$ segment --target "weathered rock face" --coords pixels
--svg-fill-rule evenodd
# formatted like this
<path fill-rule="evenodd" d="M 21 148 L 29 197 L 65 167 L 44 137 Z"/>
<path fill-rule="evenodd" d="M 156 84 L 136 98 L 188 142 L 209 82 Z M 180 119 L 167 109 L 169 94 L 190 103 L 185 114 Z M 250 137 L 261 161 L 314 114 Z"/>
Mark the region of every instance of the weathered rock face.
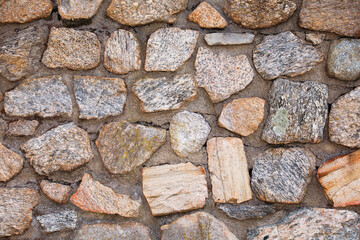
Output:
<path fill-rule="evenodd" d="M 285 76 L 292 77 L 304 74 L 304 73 L 309 71 L 315 66 L 323 61 L 323 54 L 318 50 L 293 34 L 289 31 L 278 34 L 266 36 L 260 44 L 256 46 L 253 52 L 253 57 L 254 65 L 261 77 L 267 80 L 272 80 L 280 76 Z"/>
<path fill-rule="evenodd" d="M 222 210 L 224 212 L 230 217 L 235 219 L 242 220 L 256 218 L 263 218 L 263 217 L 276 212 L 276 210 L 273 206 L 269 205 L 245 205 L 223 204 L 217 207 Z"/>
<path fill-rule="evenodd" d="M 89 19 L 93 17 L 95 15 L 103 0 L 91 0 L 87 1 L 79 0 L 57 0 L 58 10 L 61 17 L 63 19 L 72 21 L 75 20 Z"/>
<path fill-rule="evenodd" d="M 276 149 L 269 149 L 257 156 L 255 160 L 255 164 L 253 168 L 251 182 L 252 189 L 256 195 L 260 200 L 269 202 L 292 203 L 300 203 L 306 192 L 307 187 L 311 180 L 312 173 L 315 169 L 316 158 L 309 150 L 298 148 L 290 148 L 288 149 L 282 148 Z"/>
<path fill-rule="evenodd" d="M 199 32 L 192 30 L 188 29 L 184 30 L 179 28 L 162 28 L 152 33 L 149 39 L 147 44 L 145 65 L 144 67 L 146 71 L 175 71 L 188 60 L 191 56 L 196 46 L 197 41 L 199 36 Z"/>
<path fill-rule="evenodd" d="M 66 203 L 68 200 L 70 193 L 70 191 L 73 189 L 69 186 L 57 183 L 54 183 L 47 180 L 42 180 L 40 184 L 41 189 L 43 192 L 49 199 L 58 203 Z"/>
<path fill-rule="evenodd" d="M 153 153 L 157 151 L 165 142 L 166 138 L 166 130 L 152 127 L 149 127 L 137 124 L 132 124 L 125 122 L 112 122 L 102 127 L 99 137 L 96 142 L 97 147 L 99 151 L 105 166 L 108 171 L 115 174 L 123 174 L 131 171 L 135 168 L 141 165 L 149 159 Z"/>
<path fill-rule="evenodd" d="M 306 40 L 311 42 L 312 43 L 314 44 L 312 45 L 317 45 L 321 44 L 324 40 L 325 38 L 325 34 L 319 33 L 307 33 L 306 36 Z"/>
<path fill-rule="evenodd" d="M 64 212 L 53 213 L 40 216 L 36 217 L 39 222 L 44 232 L 49 233 L 65 230 L 71 230 L 76 228 L 77 218 L 77 213 L 74 211 L 62 211 Z"/>
<path fill-rule="evenodd" d="M 143 193 L 146 198 L 151 210 L 152 214 L 156 216 L 164 215 L 174 213 L 188 211 L 201 208 L 205 206 L 205 200 L 208 196 L 207 184 L 205 176 L 205 169 L 202 167 L 197 167 L 190 163 L 182 163 L 178 164 L 157 166 L 148 168 L 143 168 Z"/>
<path fill-rule="evenodd" d="M 21 155 L 14 152 L 7 148 L 1 143 L 0 144 L 0 182 L 3 181 L 7 181 L 17 174 L 22 170 L 24 161 L 23 157 Z"/>
<path fill-rule="evenodd" d="M 29 136 L 33 135 L 36 129 L 39 124 L 39 122 L 35 120 L 28 120 L 20 119 L 20 120 L 13 122 L 9 124 L 9 127 L 6 133 L 7 135 L 16 136 Z"/>
<path fill-rule="evenodd" d="M 220 102 L 228 98 L 233 94 L 242 90 L 252 82 L 254 75 L 253 70 L 246 56 L 242 55 L 230 56 L 224 53 L 216 53 L 210 49 L 202 47 L 200 47 L 197 54 L 195 63 L 196 75 L 196 80 L 199 87 L 203 87 L 207 92 L 214 103 Z"/>
<path fill-rule="evenodd" d="M 196 23 L 202 28 L 215 28 L 222 29 L 226 27 L 227 23 L 225 19 L 221 16 L 217 10 L 212 7 L 209 3 L 205 2 L 201 2 L 192 13 L 188 16 L 188 20 L 189 20 Z"/>
<path fill-rule="evenodd" d="M 270 106 L 269 111 L 269 115 L 266 120 L 265 126 L 261 138 L 271 144 L 284 144 L 294 142 L 299 142 L 304 143 L 308 142 L 315 143 L 322 141 L 323 137 L 323 131 L 327 117 L 328 109 L 327 101 L 328 95 L 328 89 L 326 85 L 320 83 L 308 81 L 303 83 L 295 82 L 291 82 L 285 79 L 277 79 L 273 84 L 270 90 L 268 101 Z"/>
<path fill-rule="evenodd" d="M 37 173 L 41 175 L 49 175 L 56 171 L 70 171 L 90 161 L 93 156 L 91 149 L 89 136 L 86 131 L 78 127 L 72 123 L 59 126 L 51 130 L 36 138 L 34 138 L 25 143 L 21 148 L 25 153 L 26 158 L 34 168 Z"/>
<path fill-rule="evenodd" d="M 204 38 L 207 44 L 210 45 L 235 45 L 250 44 L 253 42 L 255 35 L 250 33 L 229 33 L 226 32 L 222 33 L 213 33 L 205 34 Z"/>

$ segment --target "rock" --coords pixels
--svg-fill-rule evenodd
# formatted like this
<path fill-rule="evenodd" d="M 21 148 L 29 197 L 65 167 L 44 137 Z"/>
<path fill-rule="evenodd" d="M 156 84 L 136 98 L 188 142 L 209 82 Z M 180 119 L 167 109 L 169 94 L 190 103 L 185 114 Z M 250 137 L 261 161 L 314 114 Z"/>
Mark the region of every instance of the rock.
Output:
<path fill-rule="evenodd" d="M 253 97 L 251 98 L 244 98 L 236 99 L 224 105 L 224 106 L 218 120 L 218 125 L 228 130 L 240 135 L 244 136 L 248 136 L 253 133 L 257 130 L 259 125 L 262 121 L 264 117 L 265 105 L 266 101 L 261 98 Z"/>
<path fill-rule="evenodd" d="M 122 24 L 132 26 L 132 27 L 141 25 L 145 25 L 154 22 L 161 22 L 174 23 L 176 20 L 176 14 L 186 9 L 188 4 L 188 0 L 179 0 L 175 1 L 169 0 L 152 1 L 134 0 L 130 1 L 116 0 L 112 0 L 107 10 L 107 15 L 114 20 Z"/>
<path fill-rule="evenodd" d="M 327 67 L 328 73 L 331 77 L 334 77 L 341 80 L 348 81 L 352 81 L 356 80 L 360 78 L 360 39 L 339 39 L 341 40 L 336 40 L 331 44 L 328 55 Z"/>
<path fill-rule="evenodd" d="M 25 143 L 21 148 L 25 153 L 25 157 L 34 168 L 37 173 L 41 175 L 49 175 L 57 171 L 70 171 L 89 162 L 93 156 L 90 144 L 90 138 L 86 131 L 78 127 L 73 123 L 70 123 L 61 125 L 51 130 L 36 138 L 34 138 Z"/>
<path fill-rule="evenodd" d="M 186 239 L 209 239 L 234 240 L 238 239 L 227 227 L 223 222 L 217 219 L 209 213 L 203 212 L 197 212 L 192 214 L 181 217 L 169 224 L 161 226 L 162 235 L 161 240 Z"/>
<path fill-rule="evenodd" d="M 25 230 L 29 228 L 32 218 L 32 210 L 37 204 L 39 200 L 39 195 L 37 191 L 27 188 L 0 188 L 0 237 L 12 236 L 22 234 Z"/>
<path fill-rule="evenodd" d="M 213 28 L 222 29 L 226 27 L 227 23 L 225 19 L 221 16 L 219 12 L 208 3 L 206 2 L 201 2 L 195 9 L 192 13 L 188 15 L 188 20 L 189 20 L 196 23 L 202 28 Z"/>
<path fill-rule="evenodd" d="M 21 155 L 14 152 L 7 148 L 1 143 L 0 144 L 0 182 L 8 181 L 22 170 L 24 161 L 23 157 Z"/>
<path fill-rule="evenodd" d="M 259 1 L 245 0 L 228 0 L 224 8 L 224 11 L 232 21 L 243 26 L 243 27 L 253 29 L 265 28 L 274 26 L 287 20 L 291 17 L 296 9 L 296 5 L 293 1 L 285 0 L 264 0 L 260 2 Z"/>
<path fill-rule="evenodd" d="M 207 143 L 208 163 L 212 187 L 213 198 L 215 202 L 224 203 L 241 203 L 252 199 L 252 193 L 250 185 L 250 180 L 247 162 L 242 139 L 230 137 L 225 138 L 221 137 L 211 138 Z"/>
<path fill-rule="evenodd" d="M 74 76 L 74 90 L 75 96 L 80 110 L 79 119 L 95 119 L 118 115 L 122 113 L 126 100 L 127 96 L 127 92 L 125 83 L 123 79 L 117 78 L 96 77 L 88 76 Z"/>
<path fill-rule="evenodd" d="M 102 184 L 98 181 L 94 180 L 90 174 L 85 173 L 83 177 L 80 185 L 75 194 L 71 196 L 71 200 L 76 206 L 85 211 L 93 212 L 98 213 L 113 214 L 117 214 L 124 217 L 137 217 L 139 213 L 139 209 L 141 205 L 141 200 L 137 201 L 130 198 L 130 196 L 116 193 L 111 188 L 106 186 Z"/>
<path fill-rule="evenodd" d="M 285 76 L 292 77 L 304 74 L 309 71 L 315 66 L 323 61 L 323 54 L 318 50 L 293 34 L 289 31 L 274 35 L 269 35 L 263 38 L 265 39 L 260 44 L 256 46 L 253 52 L 253 57 L 254 65 L 261 77 L 267 80 L 272 80 L 280 76 Z"/>
<path fill-rule="evenodd" d="M 279 79 L 273 82 L 268 98 L 269 106 L 269 114 L 266 120 L 262 135 L 262 139 L 271 144 L 284 144 L 293 142 L 308 143 L 306 142 L 317 143 L 323 140 L 323 129 L 324 129 L 328 112 L 328 106 L 327 102 L 328 96 L 328 87 L 324 84 L 308 81 L 302 83 L 300 82 L 291 82 L 285 79 Z"/>
<path fill-rule="evenodd" d="M 197 41 L 199 36 L 199 32 L 192 30 L 188 29 L 184 30 L 179 28 L 173 28 L 162 28 L 152 33 L 147 43 L 145 66 L 144 67 L 146 71 L 175 71 L 189 59 L 195 49 Z M 175 38 L 178 41 L 174 41 Z"/>
<path fill-rule="evenodd" d="M 58 8 L 59 13 L 62 19 L 71 21 L 78 20 L 89 19 L 93 17 L 96 13 L 100 6 L 103 1 L 104 0 L 92 0 L 88 1 L 78 0 L 57 0 Z"/>
<path fill-rule="evenodd" d="M 95 68 L 100 62 L 100 43 L 97 37 L 94 33 L 87 31 L 82 31 L 76 30 L 69 28 L 57 28 L 53 27 L 50 31 L 50 34 L 48 42 L 48 46 L 46 50 L 43 55 L 42 62 L 46 67 L 51 68 L 67 68 L 73 70 L 85 70 Z"/>
<path fill-rule="evenodd" d="M 255 164 L 253 168 L 251 182 L 252 189 L 256 195 L 260 200 L 268 202 L 291 203 L 300 203 L 305 195 L 307 187 L 311 180 L 312 174 L 315 169 L 316 157 L 309 151 L 305 149 L 295 147 L 286 149 L 285 148 L 269 149 L 264 152 L 259 154 L 255 159 Z"/>
<path fill-rule="evenodd" d="M 76 228 L 77 218 L 77 214 L 75 211 L 69 210 L 71 211 L 66 211 L 38 216 L 37 219 L 39 222 L 42 228 L 45 233 L 49 233 L 66 230 L 71 230 Z"/>
<path fill-rule="evenodd" d="M 324 40 L 325 38 L 325 34 L 317 33 L 307 33 L 305 36 L 306 40 L 311 42 L 313 45 L 317 45 L 321 44 Z"/>
<path fill-rule="evenodd" d="M 0 117 L 0 140 L 3 140 L 5 136 L 6 130 L 7 132 L 8 126 L 7 121 L 6 121 Z"/>
<path fill-rule="evenodd" d="M 359 216 L 356 212 L 344 210 L 340 210 L 320 208 L 303 208 L 291 212 L 291 213 L 281 219 L 275 224 L 263 226 L 248 230 L 247 235 L 247 240 L 261 240 L 265 239 L 269 240 L 282 239 L 342 239 L 350 240 L 359 238 Z"/>
<path fill-rule="evenodd" d="M 172 148 L 177 155 L 181 158 L 185 158 L 199 151 L 205 143 L 209 134 L 211 130 L 210 125 L 206 121 L 204 117 L 200 114 L 185 111 L 175 114 L 170 122 L 170 128 L 171 144 Z"/>
<path fill-rule="evenodd" d="M 146 198 L 151 210 L 153 216 L 160 216 L 179 212 L 183 212 L 201 208 L 205 206 L 205 200 L 208 196 L 207 184 L 205 176 L 205 169 L 202 167 L 197 167 L 191 163 L 183 163 L 171 165 L 165 165 L 143 168 L 143 193 Z"/>
<path fill-rule="evenodd" d="M 165 143 L 166 137 L 166 130 L 157 128 L 144 126 L 139 124 L 133 124 L 126 122 L 112 122 L 102 127 L 98 138 L 96 144 L 106 168 L 110 173 L 117 174 L 122 174 L 127 173 L 146 162 L 151 156 L 155 152 Z"/>
<path fill-rule="evenodd" d="M 222 52 L 216 53 L 212 50 L 208 48 L 200 47 L 197 54 L 195 63 L 196 75 L 196 80 L 199 87 L 203 87 L 207 92 L 214 103 L 220 102 L 228 98 L 233 94 L 242 90 L 252 82 L 254 76 L 255 75 L 246 55 L 229 55 Z"/>
<path fill-rule="evenodd" d="M 105 42 L 104 63 L 104 67 L 111 72 L 118 74 L 125 74 L 131 71 L 140 70 L 141 66 L 140 52 L 141 52 L 139 43 L 134 34 L 131 32 L 125 30 L 119 29 L 111 34 L 110 38 Z"/>
<path fill-rule="evenodd" d="M 250 33 L 229 33 L 225 32 L 223 33 L 213 33 L 205 34 L 205 40 L 208 45 L 235 45 L 250 44 L 253 42 L 255 35 Z"/>
<path fill-rule="evenodd" d="M 23 119 L 16 121 L 9 124 L 9 127 L 6 133 L 7 135 L 14 136 L 30 136 L 34 134 L 36 129 L 39 124 L 39 122 L 35 120 L 26 120 Z"/>
<path fill-rule="evenodd" d="M 222 210 L 224 212 L 230 217 L 235 219 L 242 220 L 256 218 L 262 218 L 267 215 L 275 213 L 276 211 L 275 207 L 274 207 L 270 205 L 241 205 L 227 204 L 223 204 L 217 207 Z"/>
<path fill-rule="evenodd" d="M 352 37 L 360 37 L 360 11 L 359 4 L 358 0 L 344 0 L 339 4 L 338 0 L 329 0 L 325 1 L 311 0 L 303 0 L 300 12 L 299 25 L 301 27 L 318 31 L 327 31 L 337 33 L 337 34 Z"/>
<path fill-rule="evenodd" d="M 40 184 L 41 189 L 43 192 L 49 199 L 58 203 L 66 203 L 68 200 L 70 193 L 70 191 L 73 189 L 69 186 L 65 185 L 48 181 L 49 180 L 42 180 Z"/>

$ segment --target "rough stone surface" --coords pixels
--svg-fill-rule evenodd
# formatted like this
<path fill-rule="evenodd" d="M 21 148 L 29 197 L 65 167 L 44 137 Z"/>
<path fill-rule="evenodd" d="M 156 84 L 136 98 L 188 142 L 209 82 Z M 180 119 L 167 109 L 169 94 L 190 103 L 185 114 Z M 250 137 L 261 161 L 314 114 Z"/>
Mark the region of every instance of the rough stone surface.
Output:
<path fill-rule="evenodd" d="M 318 50 L 293 34 L 292 32 L 288 31 L 279 34 L 266 36 L 260 44 L 256 46 L 253 52 L 253 57 L 254 65 L 261 77 L 267 80 L 272 80 L 280 76 L 285 76 L 292 77 L 304 74 L 309 71 L 315 66 L 323 61 L 323 54 Z"/>
<path fill-rule="evenodd" d="M 49 233 L 66 230 L 71 230 L 76 228 L 77 218 L 77 213 L 74 211 L 62 211 L 64 212 L 60 212 L 48 214 L 36 217 L 39 222 L 44 232 Z"/>
<path fill-rule="evenodd" d="M 7 135 L 16 136 L 29 136 L 33 135 L 36 129 L 39 124 L 39 122 L 35 120 L 28 120 L 20 119 L 20 120 L 13 122 L 12 121 L 9 125 L 9 127 L 6 133 Z"/>
<path fill-rule="evenodd" d="M 190 102 L 196 98 L 196 85 L 191 75 L 186 74 L 176 76 L 172 79 L 168 79 L 164 77 L 155 79 L 149 78 L 145 78 L 137 81 L 133 86 L 132 90 L 136 96 L 140 99 L 141 103 L 141 110 L 144 112 L 150 112 L 163 111 L 174 110 L 179 108 L 183 106 L 186 102 Z"/>
<path fill-rule="evenodd" d="M 228 98 L 233 94 L 242 90 L 253 81 L 254 73 L 246 55 L 241 55 L 231 56 L 224 53 L 216 53 L 212 50 L 208 48 L 200 47 L 197 54 L 195 63 L 196 75 L 196 80 L 199 87 L 203 87 L 207 92 L 214 103 L 220 102 Z"/>
<path fill-rule="evenodd" d="M 260 200 L 269 202 L 292 203 L 300 203 L 305 195 L 307 187 L 311 180 L 312 174 L 315 169 L 316 157 L 308 150 L 300 148 L 290 148 L 288 149 L 282 148 L 276 149 L 269 149 L 264 152 L 259 154 L 256 158 L 252 173 L 251 183 L 252 189 L 256 195 Z"/>
<path fill-rule="evenodd" d="M 325 34 L 319 33 L 307 33 L 305 36 L 307 41 L 310 41 L 313 45 L 317 45 L 321 44 L 324 40 L 325 38 Z"/>
<path fill-rule="evenodd" d="M 188 17 L 189 20 L 196 23 L 202 28 L 216 28 L 221 29 L 226 28 L 227 24 L 226 20 L 222 17 L 218 11 L 212 7 L 209 3 L 205 2 L 201 2 L 196 8 Z"/>
<path fill-rule="evenodd" d="M 141 200 L 133 200 L 127 195 L 119 194 L 113 191 L 113 189 L 102 184 L 98 181 L 94 180 L 90 174 L 85 173 L 83 177 L 80 185 L 75 194 L 71 196 L 71 201 L 78 207 L 83 210 L 98 213 L 113 214 L 117 214 L 124 217 L 137 217 L 139 213 L 139 209 L 141 204 Z"/>
<path fill-rule="evenodd" d="M 196 153 L 200 150 L 205 143 L 209 134 L 211 130 L 209 125 L 201 114 L 194 113 L 186 111 L 178 113 L 172 118 L 170 122 L 170 126 L 171 146 L 174 151 L 180 158 L 184 158 Z"/>
<path fill-rule="evenodd" d="M 0 140 L 4 140 L 3 139 L 5 136 L 5 134 L 8 128 L 8 124 L 7 121 L 3 120 L 5 119 L 0 118 Z"/>
<path fill-rule="evenodd" d="M 95 15 L 103 0 L 90 0 L 86 1 L 80 0 L 57 0 L 58 10 L 60 15 L 62 19 L 73 21 L 74 20 L 78 20 L 89 19 L 93 17 Z"/>
<path fill-rule="evenodd" d="M 65 185 L 48 181 L 49 180 L 42 180 L 40 184 L 41 189 L 43 192 L 49 199 L 58 203 L 66 203 L 68 200 L 70 193 L 70 191 L 73 189 L 69 186 Z"/>
<path fill-rule="evenodd" d="M 253 42 L 255 35 L 250 33 L 229 33 L 226 32 L 222 33 L 213 33 L 205 34 L 204 38 L 207 44 L 210 45 L 235 45 L 250 44 Z"/>
<path fill-rule="evenodd" d="M 73 70 L 83 70 L 95 68 L 100 62 L 100 43 L 97 37 L 94 33 L 87 31 L 81 31 L 68 28 L 57 28 L 53 27 L 50 31 L 50 34 L 46 51 L 45 51 L 42 59 L 42 63 L 49 68 L 67 68 Z"/>
<path fill-rule="evenodd" d="M 79 118 L 84 119 L 93 119 L 102 118 L 110 116 L 115 116 L 121 114 L 123 111 L 127 96 L 126 97 L 127 92 L 125 83 L 122 79 L 116 78 L 97 77 L 85 76 L 74 76 L 74 91 L 77 103 L 79 107 L 80 111 Z"/>
<path fill-rule="evenodd" d="M 244 205 L 240 204 L 236 205 L 232 204 L 223 204 L 217 207 L 222 210 L 224 212 L 230 217 L 238 220 L 242 220 L 256 218 L 262 218 L 270 214 L 272 214 L 276 212 L 276 208 L 270 205 Z"/>
<path fill-rule="evenodd" d="M 273 84 L 270 90 L 268 101 L 269 103 L 269 114 L 266 121 L 262 135 L 262 139 L 271 144 L 284 144 L 294 142 L 307 143 L 305 142 L 317 143 L 323 140 L 323 130 L 325 125 L 328 112 L 328 107 L 327 103 L 328 95 L 328 87 L 324 84 L 308 81 L 303 83 L 297 82 L 292 82 L 285 79 L 277 79 Z"/>
<path fill-rule="evenodd" d="M 205 206 L 205 200 L 208 196 L 207 182 L 205 176 L 205 169 L 202 167 L 197 167 L 190 163 L 179 163 L 181 164 L 154 166 L 156 167 L 143 168 L 143 193 L 146 198 L 152 213 L 155 216 L 167 215 L 172 213 L 183 212 L 201 208 Z"/>
<path fill-rule="evenodd" d="M 89 136 L 86 131 L 78 127 L 73 123 L 70 123 L 61 125 L 51 130 L 36 138 L 34 138 L 25 143 L 21 148 L 25 153 L 25 157 L 34 168 L 37 173 L 41 175 L 49 175 L 57 171 L 70 171 L 90 161 L 93 156 L 90 144 Z"/>
<path fill-rule="evenodd" d="M 244 136 L 248 136 L 253 133 L 257 130 L 259 125 L 264 117 L 265 105 L 266 101 L 261 98 L 254 97 L 250 98 L 244 98 L 236 99 L 224 105 L 224 106 L 218 120 L 218 125 L 227 129 L 237 134 Z"/>
<path fill-rule="evenodd" d="M 123 174 L 131 171 L 145 162 L 150 158 L 152 154 L 158 150 L 165 142 L 166 138 L 166 130 L 158 128 L 150 127 L 138 124 L 133 124 L 126 122 L 112 122 L 102 127 L 100 134 L 96 142 L 97 147 L 99 151 L 105 166 L 108 171 L 115 174 Z"/>
<path fill-rule="evenodd" d="M 3 181 L 7 181 L 9 180 L 18 173 L 22 170 L 24 161 L 23 157 L 21 155 L 14 152 L 7 148 L 1 143 L 0 144 L 0 182 Z"/>
<path fill-rule="evenodd" d="M 188 29 L 184 30 L 179 28 L 173 28 L 162 28 L 152 33 L 149 39 L 147 44 L 145 65 L 144 67 L 146 71 L 175 71 L 189 59 L 195 49 L 197 41 L 199 36 L 199 32 L 192 30 Z"/>

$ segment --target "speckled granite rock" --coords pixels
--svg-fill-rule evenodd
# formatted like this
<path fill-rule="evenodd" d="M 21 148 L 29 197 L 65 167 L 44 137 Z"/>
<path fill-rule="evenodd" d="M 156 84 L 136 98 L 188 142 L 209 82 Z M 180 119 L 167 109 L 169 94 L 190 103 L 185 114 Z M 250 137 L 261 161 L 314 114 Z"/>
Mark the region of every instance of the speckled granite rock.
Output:
<path fill-rule="evenodd" d="M 208 45 L 235 45 L 250 44 L 253 42 L 255 35 L 250 33 L 231 33 L 226 32 L 222 33 L 213 33 L 205 34 L 205 35 L 204 39 Z"/>
<path fill-rule="evenodd" d="M 73 189 L 69 186 L 65 185 L 48 181 L 49 180 L 42 180 L 40 184 L 41 189 L 45 195 L 47 197 L 51 200 L 56 202 L 59 203 L 66 203 L 68 200 L 70 193 L 70 191 Z"/>
<path fill-rule="evenodd" d="M 256 218 L 263 218 L 263 217 L 276 212 L 276 208 L 271 205 L 257 205 L 229 204 L 222 204 L 218 206 L 216 206 L 224 212 L 230 217 L 239 220 L 251 219 Z"/>
<path fill-rule="evenodd" d="M 0 182 L 7 181 L 17 174 L 22 170 L 24 161 L 23 157 L 19 154 L 14 152 L 7 148 L 1 143 L 0 144 Z"/>
<path fill-rule="evenodd" d="M 196 23 L 202 28 L 215 28 L 222 29 L 226 27 L 227 23 L 225 19 L 221 16 L 219 12 L 208 3 L 206 2 L 201 2 L 195 9 L 192 13 L 188 15 L 188 20 L 189 20 Z"/>
<path fill-rule="evenodd" d="M 266 120 L 262 135 L 262 139 L 271 144 L 284 144 L 294 142 L 309 143 L 317 143 L 323 140 L 323 131 L 326 121 L 328 110 L 327 97 L 328 99 L 328 87 L 324 84 L 308 81 L 303 83 L 299 82 L 292 82 L 285 79 L 279 79 L 273 82 L 268 98 L 269 106 L 269 114 Z"/>
<path fill-rule="evenodd" d="M 13 122 L 10 123 L 7 131 L 6 134 L 12 136 L 29 136 L 33 135 L 36 129 L 39 124 L 39 122 L 35 120 L 28 120 L 20 119 L 20 120 Z"/>
<path fill-rule="evenodd" d="M 313 45 L 317 45 L 321 44 L 324 40 L 325 38 L 325 34 L 319 33 L 307 33 L 305 36 L 306 40 L 311 42 Z"/>
<path fill-rule="evenodd" d="M 43 231 L 46 233 L 50 233 L 60 231 L 67 230 L 71 230 L 76 228 L 77 218 L 77 213 L 72 210 L 68 210 L 70 211 L 65 211 L 38 216 L 37 219 L 39 222 Z"/>
<path fill-rule="evenodd" d="M 203 87 L 207 92 L 214 103 L 220 102 L 228 98 L 233 94 L 242 90 L 253 81 L 254 73 L 248 59 L 245 55 L 238 55 L 234 56 L 223 53 L 216 53 L 212 50 L 208 48 L 200 47 L 197 54 L 195 63 L 196 75 L 196 80 L 199 87 Z"/>
<path fill-rule="evenodd" d="M 89 19 L 91 18 L 95 15 L 103 0 L 90 0 L 86 1 L 80 0 L 57 0 L 58 10 L 61 17 L 63 19 L 72 21 L 75 20 Z"/>
<path fill-rule="evenodd" d="M 260 44 L 256 46 L 253 52 L 253 57 L 254 65 L 261 77 L 267 80 L 272 80 L 280 76 L 285 76 L 292 77 L 304 74 L 304 73 L 309 71 L 315 66 L 323 61 L 323 54 L 318 50 L 293 34 L 292 32 L 288 31 L 275 35 L 269 35 L 263 38 L 265 39 Z"/>
<path fill-rule="evenodd" d="M 4 140 L 3 139 L 5 136 L 6 130 L 7 132 L 8 126 L 7 121 L 6 121 L 0 117 L 0 140 Z"/>

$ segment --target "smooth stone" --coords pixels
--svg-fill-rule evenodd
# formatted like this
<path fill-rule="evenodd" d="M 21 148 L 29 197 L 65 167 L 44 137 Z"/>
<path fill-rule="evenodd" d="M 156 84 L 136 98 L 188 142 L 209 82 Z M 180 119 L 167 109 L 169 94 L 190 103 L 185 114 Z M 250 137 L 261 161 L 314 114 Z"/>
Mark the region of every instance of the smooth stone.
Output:
<path fill-rule="evenodd" d="M 189 20 L 196 23 L 202 28 L 215 28 L 222 29 L 226 27 L 227 23 L 225 19 L 221 16 L 219 12 L 208 3 L 206 2 L 201 2 L 195 9 L 192 13 L 188 15 L 188 20 Z"/>
<path fill-rule="evenodd" d="M 39 222 L 43 231 L 46 233 L 50 233 L 60 231 L 68 230 L 72 230 L 76 228 L 77 218 L 77 214 L 75 211 L 69 210 L 71 211 L 66 211 L 54 213 L 38 216 L 37 219 Z"/>
<path fill-rule="evenodd" d="M 226 33 L 213 33 L 205 34 L 204 38 L 207 44 L 210 45 L 235 45 L 250 44 L 253 42 L 255 35 L 250 33 L 228 33 L 224 32 Z"/>
<path fill-rule="evenodd" d="M 58 10 L 60 15 L 62 19 L 71 21 L 89 19 L 93 17 L 96 13 L 103 1 L 104 0 L 90 0 L 86 1 L 82 0 L 57 0 Z"/>
<path fill-rule="evenodd" d="M 38 127 L 39 123 L 38 121 L 34 120 L 28 120 L 20 119 L 20 120 L 13 122 L 10 123 L 8 129 L 6 133 L 6 135 L 15 136 L 30 136 L 34 134 L 37 127 Z"/>
<path fill-rule="evenodd" d="M 268 215 L 275 213 L 276 211 L 275 207 L 274 207 L 270 205 L 257 205 L 229 204 L 221 204 L 218 208 L 225 212 L 228 217 L 239 220 L 243 220 L 257 218 L 262 218 Z"/>
<path fill-rule="evenodd" d="M 73 189 L 69 186 L 65 185 L 48 181 L 49 180 L 42 180 L 40 184 L 41 190 L 42 190 L 46 197 L 53 201 L 61 204 L 67 202 L 70 195 L 70 191 Z"/>
<path fill-rule="evenodd" d="M 14 152 L 6 147 L 1 143 L 0 144 L 0 182 L 4 182 L 9 180 L 21 171 L 23 167 L 24 159 L 20 154 Z"/>
<path fill-rule="evenodd" d="M 324 40 L 325 38 L 325 34 L 319 33 L 307 33 L 305 36 L 306 40 L 311 42 L 313 45 L 317 45 L 321 44 Z"/>

